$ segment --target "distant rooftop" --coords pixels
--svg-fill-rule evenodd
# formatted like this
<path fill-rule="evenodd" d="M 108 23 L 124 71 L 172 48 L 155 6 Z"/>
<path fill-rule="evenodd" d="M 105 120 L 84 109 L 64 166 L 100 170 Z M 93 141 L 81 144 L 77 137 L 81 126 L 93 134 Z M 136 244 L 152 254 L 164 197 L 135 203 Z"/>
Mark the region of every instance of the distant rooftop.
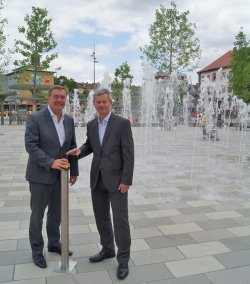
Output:
<path fill-rule="evenodd" d="M 198 74 L 204 72 L 214 70 L 216 70 L 220 68 L 224 68 L 229 67 L 232 56 L 233 51 L 230 50 L 210 64 L 201 70 L 197 72 Z"/>

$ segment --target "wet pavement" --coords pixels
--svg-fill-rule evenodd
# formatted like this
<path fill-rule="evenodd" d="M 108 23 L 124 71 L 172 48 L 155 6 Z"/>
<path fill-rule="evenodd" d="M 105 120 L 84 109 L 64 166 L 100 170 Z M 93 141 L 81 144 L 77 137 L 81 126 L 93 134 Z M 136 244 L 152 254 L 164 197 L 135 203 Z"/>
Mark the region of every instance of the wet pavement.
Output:
<path fill-rule="evenodd" d="M 162 131 L 156 128 L 145 129 L 138 127 L 133 127 L 135 146 L 135 163 L 134 182 L 129 193 L 129 213 L 132 239 L 131 258 L 129 265 L 130 271 L 129 276 L 121 283 L 174 284 L 250 284 L 250 130 L 241 132 L 234 128 L 218 129 L 219 141 L 207 141 L 202 139 L 202 132 L 200 128 L 179 126 L 172 131 Z M 27 154 L 24 148 L 24 125 L 0 126 L 0 258 L 0 283 L 17 284 L 109 284 L 122 282 L 116 278 L 117 262 L 115 258 L 95 264 L 89 262 L 88 257 L 96 253 L 100 248 L 99 240 L 92 209 L 89 185 L 89 175 L 91 156 L 80 160 L 80 176 L 76 185 L 70 187 L 69 202 L 69 232 L 70 248 L 75 253 L 70 259 L 78 262 L 72 273 L 59 273 L 53 272 L 60 260 L 60 256 L 44 250 L 48 265 L 48 269 L 40 269 L 33 264 L 28 238 L 28 229 L 30 212 L 28 183 L 24 179 L 27 159 Z M 86 128 L 76 128 L 78 146 L 84 141 Z M 44 238 L 46 242 L 46 233 L 44 229 Z"/>

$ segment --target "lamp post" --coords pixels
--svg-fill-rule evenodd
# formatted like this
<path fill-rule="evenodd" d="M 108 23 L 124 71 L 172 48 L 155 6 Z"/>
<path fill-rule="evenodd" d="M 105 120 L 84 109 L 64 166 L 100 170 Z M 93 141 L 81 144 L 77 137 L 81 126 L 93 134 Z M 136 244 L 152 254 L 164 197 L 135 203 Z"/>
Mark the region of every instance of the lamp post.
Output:
<path fill-rule="evenodd" d="M 95 64 L 98 63 L 97 59 L 95 55 L 96 55 L 95 52 L 95 42 L 94 44 L 94 49 L 91 55 L 89 56 L 93 57 L 93 63 L 94 71 L 93 76 L 94 74 L 94 81 L 93 79 L 94 85 L 95 87 Z"/>

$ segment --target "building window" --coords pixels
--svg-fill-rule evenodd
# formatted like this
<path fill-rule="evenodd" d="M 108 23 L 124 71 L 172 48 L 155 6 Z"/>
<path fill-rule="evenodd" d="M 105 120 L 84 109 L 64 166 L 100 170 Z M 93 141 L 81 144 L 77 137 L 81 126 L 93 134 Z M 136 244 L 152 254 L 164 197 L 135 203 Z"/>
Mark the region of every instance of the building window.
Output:
<path fill-rule="evenodd" d="M 212 73 L 212 81 L 215 81 L 216 79 L 216 73 Z"/>

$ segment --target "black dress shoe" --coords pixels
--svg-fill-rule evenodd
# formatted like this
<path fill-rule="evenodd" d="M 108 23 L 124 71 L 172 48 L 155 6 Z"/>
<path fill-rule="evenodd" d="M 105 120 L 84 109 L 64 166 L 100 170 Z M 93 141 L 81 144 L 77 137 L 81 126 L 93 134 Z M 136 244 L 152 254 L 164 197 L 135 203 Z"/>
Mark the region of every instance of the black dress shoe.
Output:
<path fill-rule="evenodd" d="M 56 246 L 58 247 L 48 247 L 48 251 L 51 252 L 57 253 L 61 255 L 61 246 Z M 72 256 L 73 254 L 73 253 L 70 249 L 69 251 L 69 256 Z"/>
<path fill-rule="evenodd" d="M 41 268 L 46 268 L 47 266 L 46 260 L 45 259 L 42 253 L 33 253 L 32 255 L 33 261 L 35 265 Z"/>
<path fill-rule="evenodd" d="M 125 279 L 129 273 L 129 271 L 128 264 L 119 264 L 117 272 L 117 278 L 121 279 Z"/>
<path fill-rule="evenodd" d="M 114 252 L 110 252 L 100 251 L 99 253 L 93 256 L 89 257 L 89 261 L 93 263 L 95 263 L 103 261 L 104 259 L 111 258 L 115 257 L 115 253 Z"/>

